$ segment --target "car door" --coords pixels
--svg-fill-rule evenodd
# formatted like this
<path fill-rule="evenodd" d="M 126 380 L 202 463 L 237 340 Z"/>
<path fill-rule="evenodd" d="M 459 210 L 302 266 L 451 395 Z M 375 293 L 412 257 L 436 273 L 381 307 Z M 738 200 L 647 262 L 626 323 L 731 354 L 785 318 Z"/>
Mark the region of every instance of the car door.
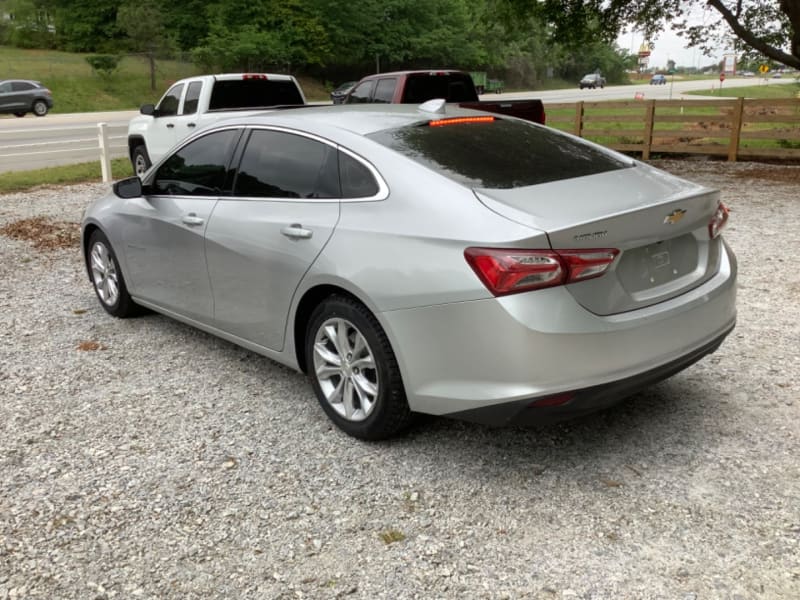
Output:
<path fill-rule="evenodd" d="M 195 81 L 188 81 L 185 85 L 186 89 L 177 115 L 173 117 L 174 125 L 173 131 L 175 138 L 173 143 L 176 143 L 190 135 L 198 126 L 198 117 L 197 113 L 200 95 L 202 90 L 203 80 L 197 80 Z"/>
<path fill-rule="evenodd" d="M 0 89 L 0 96 L 2 104 L 2 108 L 4 112 L 25 112 L 30 110 L 32 101 L 32 91 L 36 87 L 28 82 L 20 81 L 6 81 Z"/>
<path fill-rule="evenodd" d="M 12 86 L 11 85 L 11 81 L 2 81 L 0 84 L 0 112 L 12 112 L 13 108 L 11 104 L 13 100 L 11 93 Z"/>
<path fill-rule="evenodd" d="M 144 196 L 126 201 L 122 209 L 124 249 L 132 295 L 179 314 L 207 323 L 213 317 L 213 301 L 206 263 L 204 234 L 214 208 L 225 189 L 233 149 L 241 134 L 241 129 L 233 128 L 213 132 L 190 142 L 173 153 L 145 182 Z"/>
<path fill-rule="evenodd" d="M 152 127 L 147 136 L 148 150 L 152 156 L 163 156 L 178 142 L 176 125 L 178 112 L 184 88 L 184 83 L 179 83 L 170 88 L 161 99 L 155 109 Z"/>
<path fill-rule="evenodd" d="M 339 218 L 339 183 L 337 149 L 328 143 L 292 132 L 268 129 L 254 129 L 250 134 L 241 159 L 232 196 L 220 199 L 206 231 L 206 253 L 214 300 L 216 327 L 246 340 L 277 351 L 283 348 L 287 320 L 294 293 L 304 275 L 328 241 Z"/>

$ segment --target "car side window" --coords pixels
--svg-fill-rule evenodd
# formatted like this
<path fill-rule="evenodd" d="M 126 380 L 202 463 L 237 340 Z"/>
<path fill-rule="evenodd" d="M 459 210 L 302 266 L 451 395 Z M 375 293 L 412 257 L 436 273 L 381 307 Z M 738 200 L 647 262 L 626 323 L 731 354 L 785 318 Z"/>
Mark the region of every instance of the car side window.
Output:
<path fill-rule="evenodd" d="M 375 83 L 373 79 L 362 83 L 355 87 L 350 93 L 346 99 L 346 104 L 357 103 L 370 103 L 371 101 L 372 91 Z"/>
<path fill-rule="evenodd" d="M 0 93 L 7 93 L 11 92 L 11 82 L 4 82 L 0 83 Z"/>
<path fill-rule="evenodd" d="M 35 88 L 35 86 L 29 83 L 25 82 L 12 82 L 12 91 L 26 91 L 31 90 Z"/>
<path fill-rule="evenodd" d="M 160 166 L 150 187 L 150 194 L 157 195 L 216 196 L 223 193 L 231 155 L 236 141 L 240 134 L 240 130 L 233 129 L 215 132 L 195 140 L 184 146 L 172 155 Z"/>
<path fill-rule="evenodd" d="M 396 85 L 396 78 L 379 79 L 378 81 L 375 90 L 373 102 L 378 103 L 391 103 L 394 97 Z"/>
<path fill-rule="evenodd" d="M 173 116 L 177 114 L 180 99 L 184 84 L 181 83 L 171 87 L 161 100 L 157 108 L 159 116 Z"/>
<path fill-rule="evenodd" d="M 339 152 L 339 172 L 343 198 L 366 198 L 374 196 L 378 193 L 379 189 L 378 183 L 368 168 L 360 162 L 344 152 Z"/>
<path fill-rule="evenodd" d="M 336 150 L 327 144 L 301 136 L 284 132 L 265 130 L 254 130 L 244 151 L 235 184 L 234 195 L 244 197 L 292 198 L 338 198 L 340 194 Z"/>
<path fill-rule="evenodd" d="M 202 87 L 202 82 L 197 81 L 189 83 L 184 101 L 183 111 L 182 114 L 185 115 L 195 114 L 197 112 L 200 94 Z"/>

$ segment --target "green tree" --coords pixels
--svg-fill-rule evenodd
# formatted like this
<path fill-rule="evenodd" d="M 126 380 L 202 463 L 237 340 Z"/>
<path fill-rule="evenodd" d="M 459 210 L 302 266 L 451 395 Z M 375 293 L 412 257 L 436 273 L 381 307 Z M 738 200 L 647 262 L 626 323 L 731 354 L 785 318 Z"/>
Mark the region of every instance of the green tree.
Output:
<path fill-rule="evenodd" d="M 164 17 L 157 3 L 152 0 L 134 0 L 119 7 L 116 18 L 118 27 L 126 36 L 126 40 L 129 50 L 138 53 L 143 53 L 147 58 L 149 66 L 151 90 L 156 90 L 156 57 L 158 53 L 170 50 L 173 45 L 168 35 L 164 22 Z"/>
<path fill-rule="evenodd" d="M 551 36 L 573 47 L 595 38 L 611 43 L 624 28 L 634 25 L 642 29 L 647 37 L 654 40 L 666 22 L 685 37 L 689 46 L 696 46 L 706 50 L 717 47 L 722 39 L 733 34 L 752 52 L 756 52 L 791 67 L 800 68 L 800 0 L 573 0 L 566 2 L 555 0 L 505 0 L 517 15 L 535 15 L 551 25 Z M 719 17 L 701 25 L 691 22 L 694 12 L 704 9 L 712 11 Z"/>
<path fill-rule="evenodd" d="M 44 48 L 55 47 L 55 37 L 53 33 L 53 19 L 46 3 L 40 0 L 11 0 L 2 5 L 2 11 L 13 18 L 9 20 L 5 42 L 17 47 L 30 48 Z"/>

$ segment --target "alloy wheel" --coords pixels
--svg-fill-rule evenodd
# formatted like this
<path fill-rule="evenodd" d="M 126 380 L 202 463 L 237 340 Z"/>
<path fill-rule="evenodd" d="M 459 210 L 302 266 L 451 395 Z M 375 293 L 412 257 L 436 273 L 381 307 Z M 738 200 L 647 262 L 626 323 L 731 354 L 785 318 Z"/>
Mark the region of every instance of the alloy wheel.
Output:
<path fill-rule="evenodd" d="M 375 407 L 380 390 L 377 369 L 372 351 L 363 334 L 349 321 L 342 318 L 336 317 L 326 320 L 318 330 L 315 338 L 313 352 L 314 372 L 325 399 L 334 411 L 348 421 L 358 422 L 367 419 Z"/>
<path fill-rule="evenodd" d="M 116 304 L 119 298 L 119 281 L 115 263 L 107 247 L 102 242 L 95 242 L 91 250 L 90 260 L 93 282 L 99 298 L 102 302 L 108 306 L 112 306 Z"/>

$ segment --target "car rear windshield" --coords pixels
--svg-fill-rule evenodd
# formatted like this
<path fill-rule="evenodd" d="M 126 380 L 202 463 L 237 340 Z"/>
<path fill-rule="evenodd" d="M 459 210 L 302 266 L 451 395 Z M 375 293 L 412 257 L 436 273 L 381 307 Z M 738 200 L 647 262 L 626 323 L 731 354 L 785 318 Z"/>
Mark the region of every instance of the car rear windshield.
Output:
<path fill-rule="evenodd" d="M 460 123 L 456 120 L 443 126 L 430 126 L 428 123 L 377 132 L 368 137 L 470 188 L 510 189 L 596 174 L 628 167 L 631 163 L 620 160 L 575 138 L 569 137 L 551 129 L 522 121 L 497 119 L 486 122 L 472 122 Z"/>
<path fill-rule="evenodd" d="M 303 100 L 297 86 L 293 81 L 287 80 L 247 79 L 243 80 L 218 80 L 214 84 L 208 110 L 225 110 L 245 108 L 258 108 L 270 106 L 302 104 Z"/>
<path fill-rule="evenodd" d="M 470 76 L 464 73 L 415 73 L 408 75 L 403 94 L 402 103 L 408 103 L 419 104 L 431 99 L 442 98 L 449 102 L 465 102 L 478 101 L 478 97 Z"/>

